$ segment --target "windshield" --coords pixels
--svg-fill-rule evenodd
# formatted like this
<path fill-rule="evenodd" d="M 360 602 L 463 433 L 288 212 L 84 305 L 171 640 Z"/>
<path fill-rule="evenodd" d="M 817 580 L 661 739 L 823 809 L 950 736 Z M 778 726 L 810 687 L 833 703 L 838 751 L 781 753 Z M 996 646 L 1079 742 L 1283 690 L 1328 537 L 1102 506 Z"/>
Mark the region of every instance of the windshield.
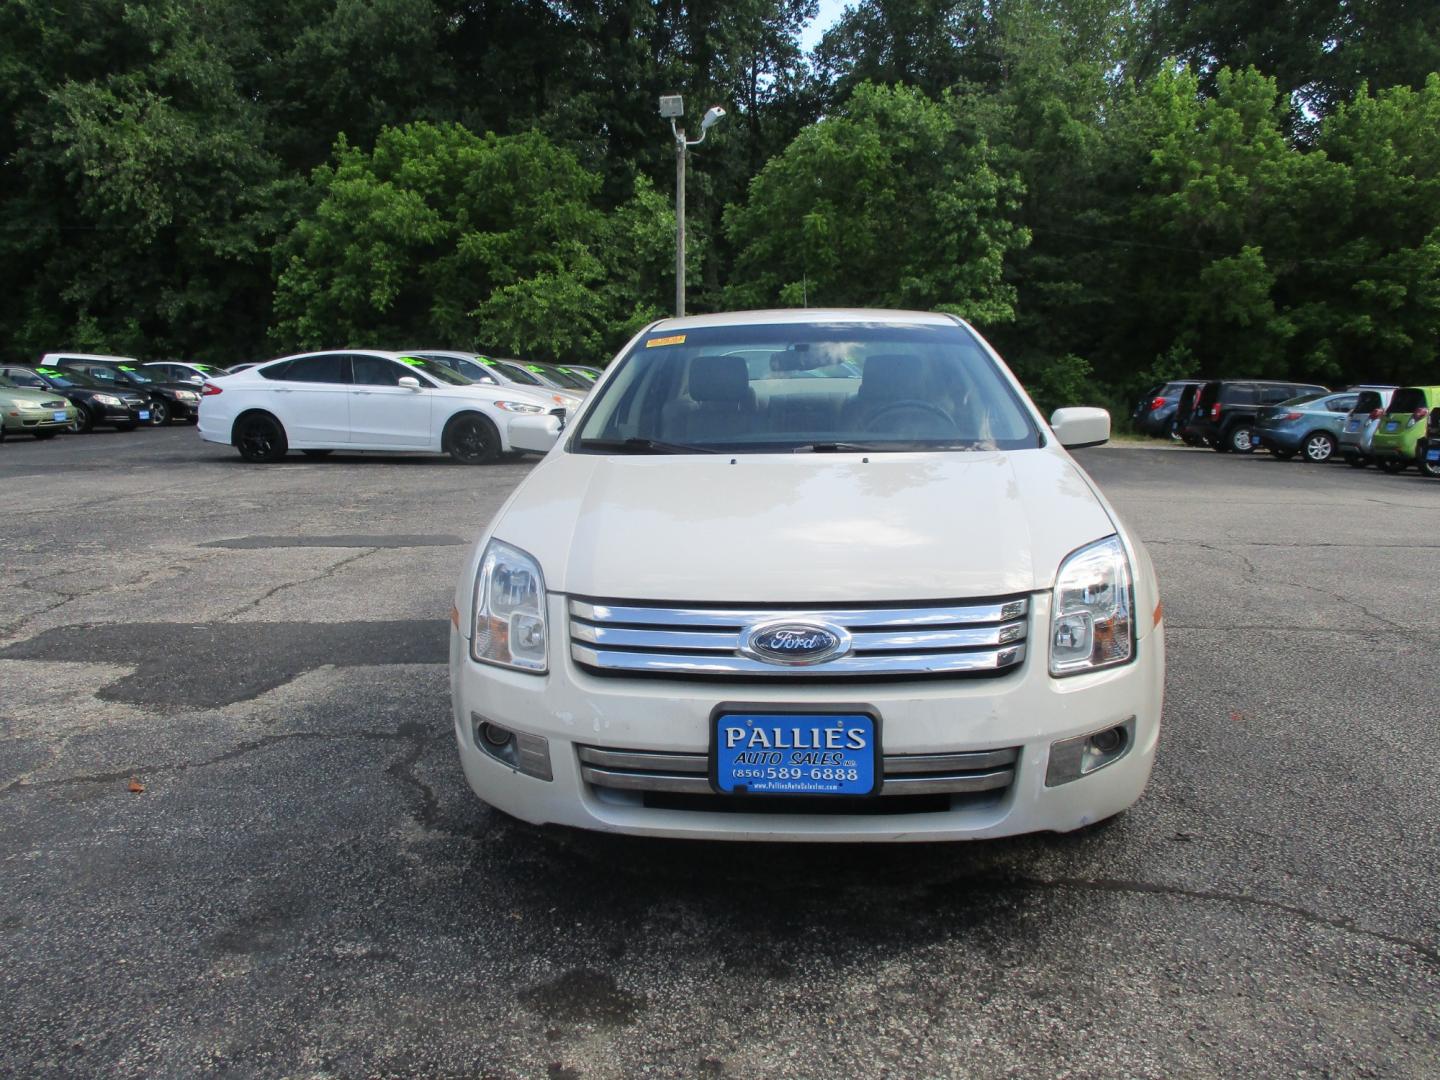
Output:
<path fill-rule="evenodd" d="M 529 371 L 517 364 L 492 360 L 488 363 L 514 382 L 526 385 L 547 385 Z"/>
<path fill-rule="evenodd" d="M 560 368 L 547 367 L 543 369 L 543 374 L 564 388 L 588 391 L 590 383 L 577 375 Z"/>
<path fill-rule="evenodd" d="M 1295 406 L 1313 402 L 1328 395 L 1323 393 L 1315 392 L 1300 395 L 1281 402 L 1280 406 Z"/>
<path fill-rule="evenodd" d="M 411 355 L 397 357 L 400 363 L 423 372 L 437 381 L 450 385 L 469 385 L 473 381 L 445 365 L 423 357 Z"/>
<path fill-rule="evenodd" d="M 148 384 L 157 381 L 151 377 L 142 373 L 130 366 L 118 365 L 114 367 L 96 367 L 97 377 L 103 381 L 128 382 L 136 384 Z"/>
<path fill-rule="evenodd" d="M 847 322 L 708 327 L 679 333 L 654 333 L 636 343 L 601 389 L 572 448 L 580 452 L 739 452 L 1021 449 L 1040 445 L 1040 434 L 1019 399 L 973 334 L 958 324 L 925 325 Z"/>
<path fill-rule="evenodd" d="M 79 372 L 67 369 L 47 368 L 36 368 L 37 373 L 45 377 L 49 382 L 61 387 L 101 388 L 103 384 Z"/>

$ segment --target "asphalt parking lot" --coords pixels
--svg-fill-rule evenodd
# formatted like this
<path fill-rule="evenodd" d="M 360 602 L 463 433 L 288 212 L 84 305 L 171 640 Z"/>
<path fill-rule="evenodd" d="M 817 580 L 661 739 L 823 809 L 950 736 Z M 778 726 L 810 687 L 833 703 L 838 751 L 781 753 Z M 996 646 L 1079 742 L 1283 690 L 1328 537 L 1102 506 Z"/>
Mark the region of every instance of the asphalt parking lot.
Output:
<path fill-rule="evenodd" d="M 466 547 L 529 466 L 462 467 L 441 459 L 343 455 L 256 468 L 181 428 L 0 445 L 0 741 L 0 1074 L 482 1075 L 495 1077 L 1004 1075 L 1027 1076 L 1435 1076 L 1440 1030 L 1440 848 L 1437 629 L 1440 625 L 1440 482 L 1170 448 L 1104 448 L 1078 456 L 1151 547 L 1164 593 L 1170 664 L 1165 729 L 1150 793 L 1128 815 L 1086 833 L 969 845 L 817 848 L 660 842 L 530 828 L 487 809 L 463 785 L 447 716 L 446 613 Z"/>

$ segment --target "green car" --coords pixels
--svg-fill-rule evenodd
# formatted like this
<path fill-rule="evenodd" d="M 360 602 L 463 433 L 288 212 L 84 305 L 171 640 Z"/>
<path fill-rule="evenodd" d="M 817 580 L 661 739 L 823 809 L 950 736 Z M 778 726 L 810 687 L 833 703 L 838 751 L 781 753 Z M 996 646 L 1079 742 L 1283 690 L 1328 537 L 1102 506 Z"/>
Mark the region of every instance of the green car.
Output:
<path fill-rule="evenodd" d="M 1413 463 L 1428 474 L 1436 466 L 1426 460 L 1424 452 L 1426 444 L 1427 417 L 1440 400 L 1440 386 L 1403 387 L 1395 392 L 1373 438 L 1372 454 L 1378 465 L 1386 472 L 1398 474 Z"/>
<path fill-rule="evenodd" d="M 52 391 L 20 387 L 5 376 L 0 376 L 0 439 L 15 433 L 31 434 L 38 439 L 47 439 L 62 431 L 67 430 L 76 422 L 77 414 L 74 404 Z"/>

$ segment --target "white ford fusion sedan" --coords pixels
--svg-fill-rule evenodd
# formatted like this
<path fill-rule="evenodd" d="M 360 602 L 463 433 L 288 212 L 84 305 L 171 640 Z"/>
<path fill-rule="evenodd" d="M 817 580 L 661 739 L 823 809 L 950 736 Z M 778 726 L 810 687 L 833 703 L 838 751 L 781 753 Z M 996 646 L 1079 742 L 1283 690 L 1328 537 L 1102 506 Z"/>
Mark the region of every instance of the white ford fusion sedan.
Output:
<path fill-rule="evenodd" d="M 486 464 L 514 450 L 508 430 L 516 417 L 564 413 L 547 398 L 516 388 L 476 384 L 444 365 L 421 357 L 373 350 L 346 350 L 302 354 L 279 359 L 209 380 L 202 390 L 198 429 L 202 439 L 235 446 L 246 461 L 269 462 L 282 459 L 290 448 L 314 455 L 339 450 L 426 451 L 446 453 L 466 464 Z"/>
<path fill-rule="evenodd" d="M 1105 442 L 1110 418 L 1100 409 L 1060 409 L 1047 423 L 994 351 L 962 320 L 940 314 L 808 309 L 666 319 L 640 332 L 605 371 L 580 415 L 565 429 L 550 415 L 516 419 L 510 435 L 520 446 L 550 450 L 477 541 L 457 589 L 451 643 L 453 719 L 464 775 L 481 799 L 523 820 L 653 836 L 781 840 L 943 840 L 1073 830 L 1123 811 L 1142 795 L 1156 753 L 1165 655 L 1158 590 L 1149 556 L 1064 448 Z"/>

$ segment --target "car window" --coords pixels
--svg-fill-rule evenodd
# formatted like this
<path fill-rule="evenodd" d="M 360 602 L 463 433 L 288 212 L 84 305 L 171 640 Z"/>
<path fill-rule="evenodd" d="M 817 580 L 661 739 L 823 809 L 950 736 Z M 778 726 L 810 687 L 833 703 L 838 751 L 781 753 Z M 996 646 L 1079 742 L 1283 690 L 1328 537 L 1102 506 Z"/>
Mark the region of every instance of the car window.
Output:
<path fill-rule="evenodd" d="M 1278 386 L 1276 387 L 1265 387 L 1259 388 L 1259 401 L 1263 404 L 1280 404 L 1294 396 L 1298 389 L 1290 386 Z"/>
<path fill-rule="evenodd" d="M 7 373 L 13 381 L 13 385 L 24 387 L 47 389 L 48 387 L 44 380 L 37 375 L 26 371 L 11 371 Z"/>
<path fill-rule="evenodd" d="M 1360 391 L 1353 411 L 1368 413 L 1384 407 L 1384 398 L 1379 391 Z"/>
<path fill-rule="evenodd" d="M 456 358 L 454 362 L 458 372 L 474 382 L 489 385 L 498 385 L 496 378 L 482 365 L 473 361 Z"/>
<path fill-rule="evenodd" d="M 841 323 L 704 327 L 681 334 L 657 334 L 636 343 L 601 389 L 573 448 L 603 453 L 634 440 L 729 452 L 781 452 L 858 446 L 867 450 L 935 449 L 940 450 L 1016 449 L 1039 446 L 1039 435 L 1020 401 L 973 335 L 958 324 Z M 760 379 L 751 378 L 753 352 L 779 354 Z"/>
<path fill-rule="evenodd" d="M 139 384 L 149 384 L 160 380 L 150 375 L 140 372 L 136 367 L 129 365 L 116 365 L 116 367 L 108 370 L 114 372 L 118 381 Z"/>
<path fill-rule="evenodd" d="M 398 386 L 398 381 L 404 372 L 400 366 L 382 357 L 358 354 L 353 354 L 351 358 L 352 378 L 354 384 L 376 386 Z"/>
<path fill-rule="evenodd" d="M 342 354 L 326 354 L 317 356 L 303 357 L 290 362 L 282 376 L 275 376 L 289 381 L 322 384 L 345 384 L 349 382 L 349 375 L 347 357 Z"/>
<path fill-rule="evenodd" d="M 1321 398 L 1323 395 L 1316 393 L 1309 393 L 1287 398 L 1278 404 L 1289 406 L 1294 406 L 1314 402 Z"/>
<path fill-rule="evenodd" d="M 1341 413 L 1347 413 L 1354 408 L 1358 399 L 1358 395 L 1352 394 L 1342 395 L 1330 399 L 1327 408 L 1331 411 Z"/>
<path fill-rule="evenodd" d="M 1412 413 L 1418 409 L 1426 407 L 1426 402 L 1423 389 L 1412 387 L 1397 390 L 1394 395 L 1387 410 L 1391 414 L 1405 414 Z"/>
<path fill-rule="evenodd" d="M 423 386 L 438 383 L 448 385 L 469 385 L 471 380 L 447 365 L 421 356 L 408 354 L 397 357 L 399 363 L 410 369 L 410 374 L 419 378 Z"/>

